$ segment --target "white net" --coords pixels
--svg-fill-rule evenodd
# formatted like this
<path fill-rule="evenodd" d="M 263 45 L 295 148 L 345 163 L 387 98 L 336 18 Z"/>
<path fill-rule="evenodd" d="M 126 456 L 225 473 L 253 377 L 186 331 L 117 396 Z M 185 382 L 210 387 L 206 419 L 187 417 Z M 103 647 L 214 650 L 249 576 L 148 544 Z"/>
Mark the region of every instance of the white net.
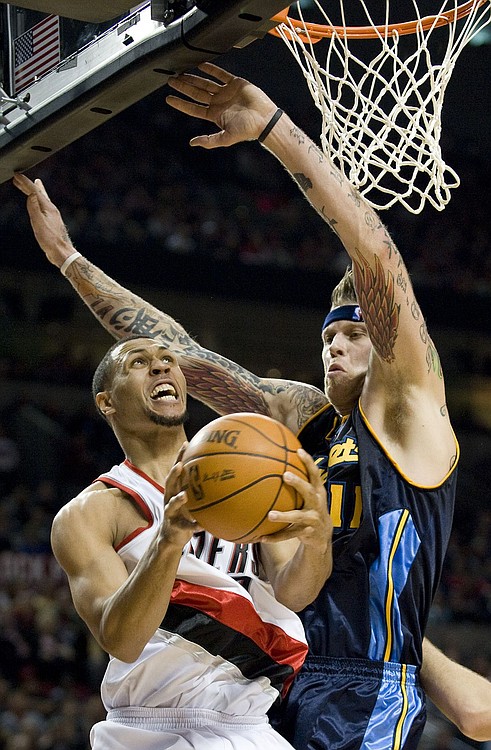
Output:
<path fill-rule="evenodd" d="M 464 17 L 457 21 L 459 6 L 447 0 L 430 16 L 420 17 L 421 1 L 412 0 L 415 24 L 399 23 L 395 29 L 390 17 L 390 0 L 385 0 L 385 16 L 380 23 L 374 20 L 364 0 L 356 0 L 357 9 L 363 16 L 357 40 L 348 36 L 352 31 L 342 0 L 329 1 L 329 12 L 316 0 L 309 0 L 321 16 L 321 23 L 329 27 L 329 35 L 318 41 L 317 27 L 304 18 L 301 4 L 295 6 L 298 19 L 288 18 L 276 29 L 301 66 L 313 99 L 322 116 L 321 145 L 325 151 L 374 208 L 383 210 L 399 202 L 412 213 L 419 214 L 427 202 L 441 211 L 450 200 L 450 190 L 459 186 L 459 176 L 443 160 L 440 142 L 442 127 L 441 118 L 445 92 L 459 54 L 469 41 L 491 21 L 491 1 L 476 0 L 466 4 Z M 335 22 L 332 15 L 335 11 L 339 16 Z M 379 13 L 384 3 L 377 2 Z"/>

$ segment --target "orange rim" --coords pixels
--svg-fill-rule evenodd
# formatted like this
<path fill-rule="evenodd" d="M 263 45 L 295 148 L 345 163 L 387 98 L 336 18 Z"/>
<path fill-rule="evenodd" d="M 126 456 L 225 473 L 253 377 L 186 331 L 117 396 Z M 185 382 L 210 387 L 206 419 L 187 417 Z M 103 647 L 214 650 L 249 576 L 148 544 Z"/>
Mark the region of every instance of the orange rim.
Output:
<path fill-rule="evenodd" d="M 289 6 L 270 19 L 278 24 L 284 23 L 292 26 L 303 42 L 314 44 L 322 39 L 331 37 L 335 34 L 339 36 L 354 39 L 376 38 L 393 35 L 396 31 L 399 35 L 406 35 L 413 34 L 419 31 L 426 31 L 433 27 L 439 27 L 453 23 L 468 15 L 472 10 L 475 4 L 475 0 L 470 0 L 451 11 L 447 11 L 437 16 L 427 16 L 419 20 L 376 26 L 354 26 L 350 27 L 338 26 L 333 26 L 301 21 L 288 16 Z M 277 29 L 273 28 L 268 32 L 274 36 L 281 37 Z M 286 27 L 283 31 L 288 38 L 292 39 L 292 33 Z M 491 0 L 478 0 L 477 9 L 483 5 Z"/>

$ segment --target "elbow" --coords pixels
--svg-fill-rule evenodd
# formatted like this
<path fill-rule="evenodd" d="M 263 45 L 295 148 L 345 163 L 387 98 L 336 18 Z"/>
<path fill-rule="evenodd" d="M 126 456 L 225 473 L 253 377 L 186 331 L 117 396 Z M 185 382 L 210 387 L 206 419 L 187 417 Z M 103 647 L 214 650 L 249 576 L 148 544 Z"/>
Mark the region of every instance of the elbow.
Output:
<path fill-rule="evenodd" d="M 275 597 L 279 603 L 294 612 L 298 613 L 304 609 L 315 600 L 317 594 L 309 595 L 308 592 L 302 591 L 302 593 L 296 592 L 292 592 L 291 590 L 281 591 L 275 591 Z"/>
<path fill-rule="evenodd" d="M 314 602 L 319 595 L 328 577 L 319 582 L 315 585 L 298 587 L 294 588 L 286 585 L 278 586 L 273 585 L 274 595 L 278 602 L 294 612 L 298 613 Z"/>
<path fill-rule="evenodd" d="M 110 612 L 105 612 L 100 619 L 97 629 L 92 630 L 94 636 L 101 647 L 108 655 L 125 663 L 133 663 L 139 658 L 148 640 L 148 635 L 144 632 L 139 631 L 134 625 L 134 623 L 128 623 L 123 619 L 119 617 L 110 616 Z"/>
<path fill-rule="evenodd" d="M 112 643 L 105 642 L 101 642 L 101 647 L 112 657 L 126 663 L 134 663 L 140 656 L 143 650 L 143 646 L 141 647 L 135 644 L 128 644 L 116 642 Z"/>
<path fill-rule="evenodd" d="M 117 654 L 112 654 L 110 655 L 122 662 L 130 664 L 136 662 L 142 651 L 132 653 L 124 650 Z"/>
<path fill-rule="evenodd" d="M 142 642 L 141 638 L 137 638 L 135 633 L 130 637 L 125 636 L 120 630 L 111 633 L 103 629 L 97 634 L 96 639 L 103 650 L 110 656 L 126 663 L 133 663 L 139 658 L 146 644 Z"/>
<path fill-rule="evenodd" d="M 478 707 L 465 709 L 458 718 L 456 723 L 459 730 L 462 734 L 471 739 L 478 742 L 486 742 L 491 740 L 491 705 L 480 709 Z"/>

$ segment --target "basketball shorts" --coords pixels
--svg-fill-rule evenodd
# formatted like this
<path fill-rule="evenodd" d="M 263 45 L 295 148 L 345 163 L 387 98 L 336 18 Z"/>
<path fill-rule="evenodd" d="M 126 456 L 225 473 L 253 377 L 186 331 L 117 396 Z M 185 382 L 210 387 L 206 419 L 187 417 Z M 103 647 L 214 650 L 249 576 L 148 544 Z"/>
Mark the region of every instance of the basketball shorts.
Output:
<path fill-rule="evenodd" d="M 91 731 L 90 739 L 92 750 L 293 750 L 292 746 L 272 728 L 266 717 L 232 717 L 212 710 L 164 708 L 127 708 L 109 711 L 106 720 L 95 724 Z"/>
<path fill-rule="evenodd" d="M 271 716 L 272 725 L 298 750 L 416 750 L 426 719 L 426 711 L 424 695 L 416 676 L 415 666 L 386 662 L 376 662 L 360 659 L 343 659 L 309 656 L 295 680 L 289 694 L 279 710 Z"/>

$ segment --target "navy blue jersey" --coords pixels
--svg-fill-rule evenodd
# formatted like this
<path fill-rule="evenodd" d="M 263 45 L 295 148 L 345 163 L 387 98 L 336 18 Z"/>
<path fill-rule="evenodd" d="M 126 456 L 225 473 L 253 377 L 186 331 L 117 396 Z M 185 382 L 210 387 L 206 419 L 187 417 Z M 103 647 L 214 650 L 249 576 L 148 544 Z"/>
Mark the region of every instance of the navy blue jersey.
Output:
<path fill-rule="evenodd" d="M 309 646 L 309 655 L 285 707 L 285 735 L 297 748 L 384 748 L 416 747 L 424 722 L 424 699 L 416 677 L 422 658 L 422 640 L 432 600 L 438 585 L 452 524 L 457 473 L 455 465 L 439 486 L 423 487 L 409 481 L 379 443 L 358 405 L 349 417 L 340 418 L 329 404 L 305 425 L 299 436 L 302 445 L 311 455 L 325 477 L 329 508 L 334 525 L 333 548 L 333 571 L 316 600 L 301 613 Z"/>

